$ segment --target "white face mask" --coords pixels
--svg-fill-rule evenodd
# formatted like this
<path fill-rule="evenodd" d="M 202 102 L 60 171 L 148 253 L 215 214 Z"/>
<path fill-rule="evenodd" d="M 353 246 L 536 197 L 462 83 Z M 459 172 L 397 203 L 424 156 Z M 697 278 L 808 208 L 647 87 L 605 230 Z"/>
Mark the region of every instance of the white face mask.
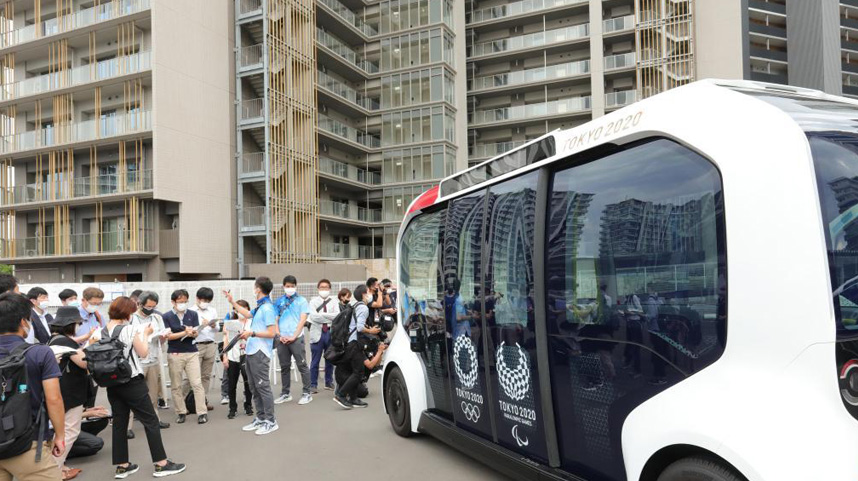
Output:
<path fill-rule="evenodd" d="M 289 287 L 291 288 L 284 288 L 284 291 L 286 295 L 290 297 L 295 295 L 296 291 L 296 288 Z"/>
<path fill-rule="evenodd" d="M 177 303 L 175 307 L 176 307 L 176 311 L 181 313 L 185 312 L 187 308 L 187 304 L 185 303 Z"/>
<path fill-rule="evenodd" d="M 41 301 L 39 304 L 39 309 L 43 311 L 47 310 L 49 306 L 49 302 L 47 301 Z"/>
<path fill-rule="evenodd" d="M 319 290 L 318 292 L 320 297 L 323 299 L 327 299 L 329 297 L 330 293 L 330 291 L 328 290 Z"/>
<path fill-rule="evenodd" d="M 198 304 L 199 308 L 204 310 L 209 308 L 210 304 L 211 303 L 205 302 L 201 302 Z"/>
<path fill-rule="evenodd" d="M 73 301 L 69 301 L 67 305 L 69 306 L 76 307 L 80 307 L 81 304 L 79 300 L 75 300 Z"/>
<path fill-rule="evenodd" d="M 355 298 L 351 298 L 348 302 L 349 305 L 354 306 L 357 302 Z"/>
<path fill-rule="evenodd" d="M 98 310 L 98 306 L 90 304 L 91 305 L 87 305 L 85 309 L 87 312 L 91 314 L 94 313 Z"/>
<path fill-rule="evenodd" d="M 368 304 L 372 302 L 373 298 L 373 296 L 369 295 L 365 296 L 364 297 L 364 303 Z"/>

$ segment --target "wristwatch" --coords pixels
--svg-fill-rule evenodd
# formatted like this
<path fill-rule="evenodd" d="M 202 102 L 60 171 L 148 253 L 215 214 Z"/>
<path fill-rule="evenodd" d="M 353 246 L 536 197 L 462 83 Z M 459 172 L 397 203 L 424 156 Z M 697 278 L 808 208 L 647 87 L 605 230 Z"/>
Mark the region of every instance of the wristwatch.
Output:
<path fill-rule="evenodd" d="M 252 332 L 251 337 L 256 337 L 256 332 L 254 332 L 256 331 Z"/>

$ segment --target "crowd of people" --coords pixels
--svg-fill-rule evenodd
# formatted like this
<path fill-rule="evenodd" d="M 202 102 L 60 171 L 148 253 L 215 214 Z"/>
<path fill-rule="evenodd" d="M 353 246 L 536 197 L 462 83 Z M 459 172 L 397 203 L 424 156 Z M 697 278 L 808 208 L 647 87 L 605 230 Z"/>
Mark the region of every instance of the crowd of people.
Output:
<path fill-rule="evenodd" d="M 222 363 L 221 404 L 228 406 L 227 419 L 238 417 L 238 377 L 243 379 L 243 412 L 254 419 L 241 429 L 262 436 L 279 430 L 273 405 L 292 402 L 291 373 L 293 360 L 303 383 L 297 405 L 308 405 L 319 392 L 320 365 L 325 357 L 323 389 L 331 391 L 333 400 L 344 409 L 366 408 L 367 382 L 380 367 L 388 332 L 395 324 L 397 294 L 390 280 L 371 278 L 353 290 L 343 288 L 333 297 L 331 281 L 323 279 L 317 282 L 317 295 L 308 300 L 297 293 L 298 280 L 289 274 L 283 278 L 283 295 L 273 301 L 274 284 L 268 276 L 255 279 L 253 304 L 223 291 L 231 311 L 221 317 L 212 305 L 216 293 L 206 286 L 197 290 L 193 306 L 188 291 L 179 288 L 170 295 L 170 311 L 158 312 L 159 294 L 140 290 L 112 299 L 103 317 L 104 292 L 92 286 L 79 293 L 67 288 L 58 294 L 62 305 L 51 315 L 47 290 L 34 286 L 23 296 L 13 275 L 0 275 L 0 375 L 4 380 L 0 403 L 4 430 L 0 430 L 0 479 L 37 480 L 70 480 L 82 472 L 67 465 L 67 458 L 97 454 L 105 443 L 98 435 L 111 424 L 113 465 L 116 479 L 123 479 L 140 469 L 129 459 L 128 440 L 136 437 L 130 427 L 135 418 L 143 427 L 157 478 L 184 472 L 186 465 L 169 460 L 160 430 L 171 428 L 158 412 L 166 407 L 168 370 L 171 404 L 177 425 L 185 423 L 189 414 L 196 414 L 197 424 L 206 424 L 215 406 L 207 399 L 216 361 Z M 281 368 L 281 389 L 276 398 L 268 375 L 275 352 Z M 97 405 L 99 389 L 105 392 L 110 408 Z M 305 341 L 310 343 L 309 366 L 306 358 Z"/>

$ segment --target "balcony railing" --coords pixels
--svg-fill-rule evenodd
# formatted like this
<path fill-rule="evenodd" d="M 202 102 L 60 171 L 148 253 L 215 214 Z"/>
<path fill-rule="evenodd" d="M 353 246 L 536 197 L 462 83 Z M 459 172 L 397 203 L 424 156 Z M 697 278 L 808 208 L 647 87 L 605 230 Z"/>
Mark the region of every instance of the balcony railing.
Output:
<path fill-rule="evenodd" d="M 324 72 L 318 71 L 318 85 L 334 94 L 343 98 L 354 104 L 371 111 L 380 110 L 380 104 L 378 99 L 367 97 L 360 93 L 355 89 L 345 84 Z"/>
<path fill-rule="evenodd" d="M 130 241 L 131 233 L 127 230 L 96 233 L 85 233 L 73 234 L 59 238 L 52 236 L 19 238 L 15 239 L 14 244 L 8 241 L 0 243 L 0 258 L 7 259 L 19 259 L 45 257 L 59 257 L 104 254 L 129 253 L 154 253 L 153 231 L 142 228 L 136 235 L 136 242 Z"/>
<path fill-rule="evenodd" d="M 242 100 L 239 105 L 240 115 L 240 120 L 245 122 L 252 121 L 261 121 L 264 117 L 264 98 L 258 98 L 256 99 Z"/>
<path fill-rule="evenodd" d="M 633 68 L 636 66 L 636 56 L 634 52 L 610 56 L 604 58 L 604 67 L 606 71 L 618 69 Z"/>
<path fill-rule="evenodd" d="M 637 100 L 637 95 L 636 90 L 627 90 L 625 91 L 620 91 L 607 93 L 605 97 L 606 99 L 606 108 L 619 107 L 629 105 Z"/>
<path fill-rule="evenodd" d="M 378 64 L 368 60 L 363 56 L 357 53 L 339 39 L 333 36 L 321 29 L 317 29 L 317 42 L 352 64 L 368 73 L 377 73 L 379 70 Z"/>
<path fill-rule="evenodd" d="M 348 259 L 371 259 L 376 257 L 373 254 L 373 246 L 337 243 L 321 242 L 321 257 L 325 258 Z"/>
<path fill-rule="evenodd" d="M 262 9 L 262 0 L 240 0 L 239 7 L 239 16 L 245 16 L 256 13 L 261 13 Z"/>
<path fill-rule="evenodd" d="M 496 88 L 507 86 L 526 84 L 534 82 L 544 82 L 556 79 L 590 73 L 590 64 L 589 59 L 573 62 L 512 72 L 479 77 L 473 80 L 473 90 L 480 90 Z"/>
<path fill-rule="evenodd" d="M 521 0 L 504 5 L 493 7 L 489 7 L 476 10 L 469 14 L 468 22 L 472 24 L 502 18 L 532 13 L 536 11 L 551 9 L 564 6 L 588 3 L 589 0 Z"/>
<path fill-rule="evenodd" d="M 360 17 L 337 0 L 320 0 L 320 3 L 326 6 L 333 11 L 348 24 L 353 26 L 369 37 L 379 34 L 376 28 L 368 24 Z"/>
<path fill-rule="evenodd" d="M 243 47 L 238 51 L 239 63 L 239 68 L 245 70 L 260 68 L 263 66 L 263 43 L 251 46 Z"/>
<path fill-rule="evenodd" d="M 50 126 L 37 130 L 0 137 L 0 154 L 9 154 L 44 147 L 51 147 L 101 139 L 147 131 L 151 129 L 151 115 L 149 111 L 141 111 L 139 112 L 131 112 L 84 121 L 71 123 L 63 126 Z"/>
<path fill-rule="evenodd" d="M 526 49 L 560 43 L 585 38 L 589 35 L 589 24 L 583 24 L 563 28 L 539 32 L 497 40 L 478 43 L 474 45 L 471 53 L 471 57 L 476 57 L 511 51 Z"/>
<path fill-rule="evenodd" d="M 241 156 L 239 164 L 239 175 L 259 175 L 264 174 L 265 168 L 264 161 L 265 163 L 265 156 L 264 152 L 256 152 L 252 153 L 246 153 Z"/>
<path fill-rule="evenodd" d="M 627 16 L 619 17 L 606 20 L 603 21 L 603 33 L 609 33 L 627 30 L 633 30 L 635 27 L 635 15 L 629 15 Z"/>
<path fill-rule="evenodd" d="M 319 200 L 319 214 L 340 218 L 362 222 L 372 223 L 381 222 L 381 209 L 371 209 L 350 205 L 346 203 L 327 200 Z"/>
<path fill-rule="evenodd" d="M 119 57 L 99 62 L 95 64 L 76 67 L 67 71 L 31 77 L 11 84 L 0 87 L 0 100 L 10 100 L 50 92 L 63 88 L 77 86 L 125 75 L 134 74 L 151 69 L 150 52 L 140 52 L 136 54 Z"/>
<path fill-rule="evenodd" d="M 0 35 L 0 48 L 3 48 L 28 42 L 45 37 L 49 37 L 61 33 L 107 21 L 140 12 L 150 8 L 150 0 L 113 0 L 113 1 L 79 11 L 63 17 L 60 21 L 56 18 L 25 26 Z"/>
<path fill-rule="evenodd" d="M 591 96 L 583 96 L 532 104 L 484 110 L 478 110 L 473 113 L 473 124 L 475 125 L 516 120 L 522 120 L 547 116 L 578 113 L 588 111 L 591 107 Z"/>
<path fill-rule="evenodd" d="M 380 173 L 366 170 L 348 164 L 324 157 L 319 158 L 319 171 L 356 182 L 371 185 L 377 185 L 381 184 L 381 177 Z"/>
<path fill-rule="evenodd" d="M 325 131 L 348 140 L 365 146 L 369 148 L 379 148 L 381 145 L 381 140 L 379 136 L 362 131 L 349 126 L 339 121 L 320 114 L 318 117 L 318 127 Z"/>
<path fill-rule="evenodd" d="M 252 207 L 244 207 L 239 213 L 239 223 L 242 231 L 247 231 L 264 230 L 266 225 L 266 206 L 254 206 Z"/>
<path fill-rule="evenodd" d="M 507 141 L 494 143 L 480 144 L 475 145 L 472 157 L 476 159 L 483 158 L 491 158 L 505 153 L 528 142 L 530 140 L 522 140 L 518 141 Z"/>
<path fill-rule="evenodd" d="M 112 174 L 90 177 L 82 177 L 74 178 L 71 183 L 61 180 L 15 186 L 8 190 L 0 189 L 0 205 L 6 206 L 38 202 L 61 201 L 84 197 L 133 193 L 152 189 L 152 170 L 145 170 L 140 172 L 132 171 L 128 172 L 124 175 Z"/>

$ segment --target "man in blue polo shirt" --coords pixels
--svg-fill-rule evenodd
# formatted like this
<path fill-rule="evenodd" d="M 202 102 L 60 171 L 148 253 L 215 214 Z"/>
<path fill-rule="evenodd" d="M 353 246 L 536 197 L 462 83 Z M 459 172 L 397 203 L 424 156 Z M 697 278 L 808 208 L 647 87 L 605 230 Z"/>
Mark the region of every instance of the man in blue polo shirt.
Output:
<path fill-rule="evenodd" d="M 173 308 L 162 316 L 165 327 L 171 331 L 167 336 L 168 344 L 168 364 L 171 383 L 171 391 L 178 424 L 184 423 L 188 412 L 183 394 L 182 383 L 183 374 L 185 374 L 194 394 L 195 410 L 198 416 L 198 424 L 204 424 L 208 421 L 207 410 L 201 376 L 200 358 L 197 346 L 194 342 L 198 334 L 199 319 L 196 312 L 188 310 L 187 305 L 189 295 L 187 291 L 182 288 L 171 293 L 171 300 Z"/>
<path fill-rule="evenodd" d="M 275 339 L 275 343 L 280 364 L 282 385 L 281 394 L 274 402 L 278 404 L 289 402 L 293 399 L 290 393 L 291 383 L 291 363 L 293 357 L 301 375 L 303 388 L 303 393 L 298 403 L 300 405 L 308 404 L 313 399 L 310 392 L 310 378 L 309 369 L 305 360 L 304 329 L 310 311 L 308 301 L 302 296 L 297 293 L 297 280 L 293 275 L 288 275 L 283 278 L 284 295 L 279 298 L 275 304 L 278 309 L 279 315 L 278 327 L 277 331 L 278 335 Z"/>
<path fill-rule="evenodd" d="M 245 367 L 257 415 L 253 421 L 241 429 L 246 432 L 253 431 L 258 435 L 264 435 L 269 434 L 279 429 L 274 413 L 274 401 L 270 386 L 269 374 L 270 360 L 272 353 L 272 340 L 276 335 L 277 312 L 269 297 L 274 285 L 269 277 L 261 276 L 256 279 L 254 286 L 254 294 L 257 300 L 257 306 L 252 312 L 237 303 L 229 291 L 224 291 L 226 298 L 235 311 L 246 318 L 252 318 L 250 329 L 242 332 L 241 338 L 247 340 L 246 347 Z"/>

